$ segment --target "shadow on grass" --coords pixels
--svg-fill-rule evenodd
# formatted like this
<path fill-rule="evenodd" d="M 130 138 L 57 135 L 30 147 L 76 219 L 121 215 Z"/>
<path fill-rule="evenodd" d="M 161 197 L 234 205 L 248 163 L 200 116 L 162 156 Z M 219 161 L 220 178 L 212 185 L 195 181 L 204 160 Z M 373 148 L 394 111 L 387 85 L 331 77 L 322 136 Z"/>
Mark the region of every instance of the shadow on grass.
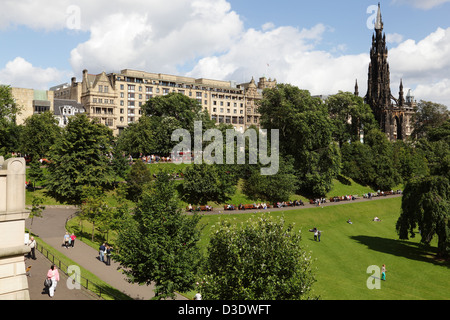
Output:
<path fill-rule="evenodd" d="M 367 247 L 372 250 L 403 257 L 408 259 L 426 262 L 445 267 L 450 268 L 450 261 L 440 260 L 436 258 L 437 248 L 426 246 L 422 244 L 401 240 L 392 239 L 363 235 L 349 237 L 352 239 Z"/>

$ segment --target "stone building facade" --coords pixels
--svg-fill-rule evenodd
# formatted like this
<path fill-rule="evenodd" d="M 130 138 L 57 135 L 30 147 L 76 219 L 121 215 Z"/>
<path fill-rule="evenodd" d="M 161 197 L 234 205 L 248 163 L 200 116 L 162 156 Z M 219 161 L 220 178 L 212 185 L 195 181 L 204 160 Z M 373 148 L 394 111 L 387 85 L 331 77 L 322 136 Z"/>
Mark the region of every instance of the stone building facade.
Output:
<path fill-rule="evenodd" d="M 35 113 L 40 113 L 46 111 L 54 111 L 54 92 L 50 90 L 38 90 L 22 88 L 12 87 L 11 92 L 16 104 L 20 107 L 20 113 L 17 115 L 16 122 L 18 125 L 22 125 L 27 118 L 31 116 Z"/>
<path fill-rule="evenodd" d="M 5 161 L 0 155 L 0 300 L 29 300 L 28 282 L 25 267 L 24 254 L 30 251 L 29 247 L 25 245 L 25 221 L 28 217 L 29 213 L 25 208 L 25 159 L 21 158 L 12 158 Z"/>
<path fill-rule="evenodd" d="M 118 73 L 102 73 L 93 75 L 84 69 L 81 82 L 77 82 L 75 78 L 72 78 L 71 84 L 60 85 L 51 89 L 57 99 L 67 99 L 77 101 L 83 105 L 89 118 L 96 118 L 102 123 L 111 128 L 116 135 L 126 128 L 129 124 L 136 122 L 142 115 L 142 106 L 152 97 L 166 95 L 173 92 L 183 94 L 198 101 L 202 108 L 208 111 L 212 119 L 219 123 L 231 124 L 237 131 L 244 131 L 252 125 L 259 127 L 260 116 L 257 111 L 257 101 L 261 99 L 264 88 L 276 87 L 276 80 L 261 78 L 257 84 L 253 79 L 249 83 L 239 84 L 232 81 L 225 81 L 200 78 L 201 79 L 126 69 Z"/>

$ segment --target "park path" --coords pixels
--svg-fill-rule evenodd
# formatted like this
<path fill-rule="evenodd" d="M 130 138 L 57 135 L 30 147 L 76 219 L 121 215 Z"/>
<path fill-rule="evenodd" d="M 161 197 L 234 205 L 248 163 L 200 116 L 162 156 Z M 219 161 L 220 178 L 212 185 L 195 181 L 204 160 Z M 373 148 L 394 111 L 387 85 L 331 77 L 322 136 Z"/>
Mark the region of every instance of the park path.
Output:
<path fill-rule="evenodd" d="M 63 237 L 66 231 L 65 227 L 66 221 L 69 217 L 76 213 L 78 209 L 67 207 L 51 207 L 44 210 L 42 218 L 34 218 L 31 225 L 31 219 L 26 219 L 26 227 L 33 233 L 40 237 L 43 241 L 98 277 L 105 282 L 136 300 L 148 300 L 154 297 L 154 289 L 153 285 L 147 286 L 142 286 L 130 283 L 126 280 L 126 276 L 118 270 L 119 264 L 111 260 L 111 264 L 109 267 L 98 259 L 98 251 L 77 239 L 73 248 L 66 249 L 63 245 Z M 186 300 L 186 298 L 177 294 L 177 300 Z M 41 280 L 42 284 L 45 276 L 43 275 Z"/>

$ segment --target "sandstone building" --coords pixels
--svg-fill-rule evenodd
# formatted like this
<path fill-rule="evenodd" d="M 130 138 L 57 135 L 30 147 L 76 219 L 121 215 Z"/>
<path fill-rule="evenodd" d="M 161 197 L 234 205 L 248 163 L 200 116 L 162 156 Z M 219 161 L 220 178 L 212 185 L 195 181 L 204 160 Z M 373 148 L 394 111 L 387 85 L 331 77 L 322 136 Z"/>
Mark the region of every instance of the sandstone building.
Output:
<path fill-rule="evenodd" d="M 51 88 L 56 99 L 75 100 L 84 106 L 86 114 L 91 118 L 95 118 L 113 130 L 116 136 L 130 124 L 137 121 L 142 115 L 141 107 L 152 97 L 166 95 L 173 92 L 180 93 L 197 100 L 202 107 L 207 110 L 213 120 L 217 123 L 231 124 L 236 130 L 243 131 L 252 125 L 259 127 L 260 116 L 257 111 L 257 101 L 261 99 L 263 89 L 276 86 L 276 80 L 260 78 L 258 84 L 252 79 L 249 83 L 237 84 L 232 81 L 211 80 L 202 78 L 198 79 L 187 77 L 126 69 L 118 73 L 102 73 L 93 75 L 84 69 L 81 82 L 77 82 L 73 77 L 71 83 L 58 86 Z"/>

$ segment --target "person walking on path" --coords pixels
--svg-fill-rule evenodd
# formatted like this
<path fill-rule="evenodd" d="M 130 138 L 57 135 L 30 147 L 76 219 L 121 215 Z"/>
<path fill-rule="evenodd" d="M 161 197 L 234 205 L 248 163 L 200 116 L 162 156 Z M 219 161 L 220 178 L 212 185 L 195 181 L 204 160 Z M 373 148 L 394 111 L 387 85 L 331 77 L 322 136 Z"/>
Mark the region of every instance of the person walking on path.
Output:
<path fill-rule="evenodd" d="M 111 250 L 112 248 L 108 245 L 106 245 L 106 265 L 110 266 L 111 256 Z"/>
<path fill-rule="evenodd" d="M 28 247 L 29 246 L 31 250 L 29 256 L 30 257 L 32 258 L 30 259 L 36 260 L 35 251 L 36 246 L 36 242 L 33 236 L 32 236 L 29 241 L 28 243 Z"/>
<path fill-rule="evenodd" d="M 381 269 L 382 277 L 381 275 L 381 280 L 385 281 L 386 279 L 386 268 L 385 264 L 383 264 Z"/>
<path fill-rule="evenodd" d="M 57 283 L 60 279 L 58 270 L 54 264 L 53 263 L 47 273 L 47 278 L 51 280 L 52 282 L 52 283 L 49 289 L 49 296 L 52 298 L 54 295 L 55 290 L 57 285 Z"/>
<path fill-rule="evenodd" d="M 103 243 L 99 248 L 99 260 L 102 262 L 104 262 L 104 255 L 106 250 L 105 243 Z"/>
<path fill-rule="evenodd" d="M 76 237 L 73 232 L 70 237 L 71 241 L 71 246 L 73 249 L 75 241 Z"/>
<path fill-rule="evenodd" d="M 70 242 L 70 237 L 67 231 L 64 236 L 64 240 L 63 241 L 64 245 L 66 248 L 67 250 Z"/>

